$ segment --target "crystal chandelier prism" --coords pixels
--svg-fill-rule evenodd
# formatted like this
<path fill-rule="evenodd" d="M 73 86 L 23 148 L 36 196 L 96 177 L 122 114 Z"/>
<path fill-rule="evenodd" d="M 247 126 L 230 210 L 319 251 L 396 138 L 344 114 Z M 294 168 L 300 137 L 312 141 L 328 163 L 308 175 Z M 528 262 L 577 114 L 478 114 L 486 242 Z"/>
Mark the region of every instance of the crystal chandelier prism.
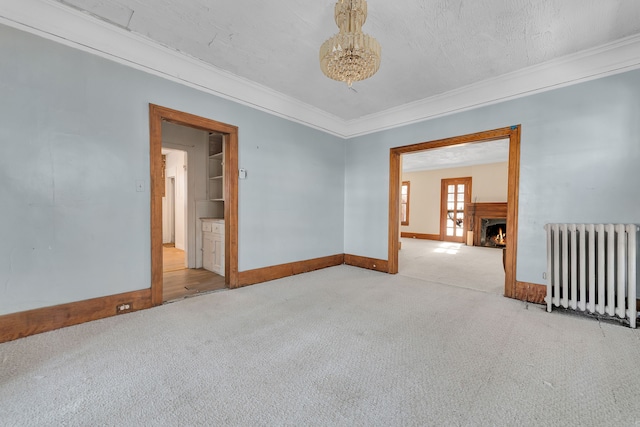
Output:
<path fill-rule="evenodd" d="M 374 75 L 379 70 L 381 54 L 381 48 L 376 39 L 362 32 L 362 25 L 366 22 L 367 12 L 367 0 L 338 0 L 335 6 L 335 21 L 340 31 L 323 43 L 320 49 L 320 64 L 322 72 L 328 77 L 335 80 L 346 82 L 350 88 L 353 82 L 366 79 Z"/>

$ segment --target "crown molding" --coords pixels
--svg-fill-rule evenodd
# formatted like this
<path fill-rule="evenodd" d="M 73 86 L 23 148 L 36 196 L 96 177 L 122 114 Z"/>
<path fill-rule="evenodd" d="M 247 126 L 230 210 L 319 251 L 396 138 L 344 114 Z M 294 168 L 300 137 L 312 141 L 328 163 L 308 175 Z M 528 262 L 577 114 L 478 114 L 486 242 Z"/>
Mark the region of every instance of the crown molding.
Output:
<path fill-rule="evenodd" d="M 451 91 L 352 120 L 347 122 L 348 130 L 347 139 L 402 126 L 527 96 L 640 68 L 640 35 L 635 35 L 607 44 L 489 79 Z"/>
<path fill-rule="evenodd" d="M 45 38 L 184 85 L 267 112 L 274 115 L 341 137 L 347 134 L 346 122 L 338 117 L 269 88 L 215 67 L 200 60 L 169 48 L 133 32 L 106 22 L 91 15 L 51 0 L 0 0 L 0 23 L 40 36 Z"/>
<path fill-rule="evenodd" d="M 133 68 L 314 128 L 345 139 L 364 135 L 473 109 L 635 69 L 640 68 L 640 34 L 534 66 L 414 102 L 348 121 L 266 87 L 215 67 L 195 58 L 171 49 L 142 36 L 52 0 L 0 0 L 0 23 L 82 50 Z"/>

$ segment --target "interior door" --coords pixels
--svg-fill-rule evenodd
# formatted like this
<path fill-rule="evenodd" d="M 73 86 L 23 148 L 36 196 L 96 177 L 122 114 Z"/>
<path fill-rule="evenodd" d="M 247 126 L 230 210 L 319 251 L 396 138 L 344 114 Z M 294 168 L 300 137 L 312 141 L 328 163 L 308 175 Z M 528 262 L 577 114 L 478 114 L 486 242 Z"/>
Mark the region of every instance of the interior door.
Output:
<path fill-rule="evenodd" d="M 465 241 L 465 233 L 468 228 L 467 221 L 464 217 L 465 204 L 470 203 L 472 181 L 472 177 L 464 177 L 460 178 L 441 179 L 441 210 L 440 233 L 441 240 L 462 243 Z"/>

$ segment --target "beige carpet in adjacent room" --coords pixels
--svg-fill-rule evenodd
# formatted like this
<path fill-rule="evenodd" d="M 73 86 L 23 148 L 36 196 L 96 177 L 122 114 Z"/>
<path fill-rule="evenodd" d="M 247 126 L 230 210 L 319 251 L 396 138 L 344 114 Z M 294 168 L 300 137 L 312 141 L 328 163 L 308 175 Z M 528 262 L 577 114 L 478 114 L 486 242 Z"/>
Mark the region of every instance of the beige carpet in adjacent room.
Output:
<path fill-rule="evenodd" d="M 502 261 L 502 249 L 496 248 L 469 246 L 459 243 L 407 238 L 401 238 L 402 248 L 399 252 L 399 274 L 429 281 L 503 295 L 505 276 Z"/>
<path fill-rule="evenodd" d="M 424 281 L 400 275 L 394 276 L 346 266 L 340 266 L 244 288 L 203 295 L 158 307 L 0 344 L 0 424 L 10 426 L 258 425 L 475 426 L 505 425 L 558 426 L 638 425 L 640 421 L 639 331 L 561 312 L 546 313 L 543 307 L 503 298 L 499 295 Z"/>

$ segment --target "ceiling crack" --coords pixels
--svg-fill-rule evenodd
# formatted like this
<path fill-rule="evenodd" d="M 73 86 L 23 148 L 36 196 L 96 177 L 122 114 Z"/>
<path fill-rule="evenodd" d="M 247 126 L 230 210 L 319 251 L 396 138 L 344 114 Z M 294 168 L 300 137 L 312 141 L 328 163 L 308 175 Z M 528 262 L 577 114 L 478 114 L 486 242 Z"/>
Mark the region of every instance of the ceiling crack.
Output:
<path fill-rule="evenodd" d="M 212 47 L 211 46 L 214 42 L 216 39 L 218 34 L 216 33 L 208 44 L 208 47 Z"/>
<path fill-rule="evenodd" d="M 131 10 L 131 13 L 128 20 L 127 25 L 126 23 L 126 28 L 130 30 L 130 24 L 133 16 L 135 12 L 134 10 Z"/>

